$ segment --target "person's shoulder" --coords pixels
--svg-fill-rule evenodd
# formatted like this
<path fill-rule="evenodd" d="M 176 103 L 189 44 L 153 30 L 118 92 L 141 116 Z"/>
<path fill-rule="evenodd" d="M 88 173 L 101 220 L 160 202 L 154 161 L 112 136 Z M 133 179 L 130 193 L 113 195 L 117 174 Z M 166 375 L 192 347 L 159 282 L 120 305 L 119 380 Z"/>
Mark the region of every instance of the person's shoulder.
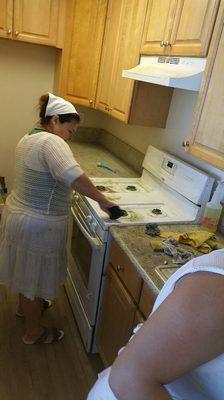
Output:
<path fill-rule="evenodd" d="M 70 151 L 70 147 L 69 146 L 62 138 L 57 135 L 50 133 L 44 138 L 42 149 L 48 153 L 51 152 L 64 152 L 68 153 Z"/>
<path fill-rule="evenodd" d="M 63 147 L 63 145 L 67 145 L 67 143 L 59 136 L 55 134 L 47 132 L 47 136 L 46 134 L 45 139 L 50 143 L 55 143 L 60 145 L 60 143 Z"/>

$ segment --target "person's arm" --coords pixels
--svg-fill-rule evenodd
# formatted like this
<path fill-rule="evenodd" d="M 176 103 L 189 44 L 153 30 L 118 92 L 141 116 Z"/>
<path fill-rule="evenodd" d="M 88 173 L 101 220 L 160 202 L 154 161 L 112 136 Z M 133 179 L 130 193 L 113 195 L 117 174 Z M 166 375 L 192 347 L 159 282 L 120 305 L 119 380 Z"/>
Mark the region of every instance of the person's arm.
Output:
<path fill-rule="evenodd" d="M 107 212 L 107 208 L 114 206 L 115 204 L 108 199 L 96 188 L 88 177 L 84 174 L 82 174 L 79 178 L 75 179 L 72 184 L 72 188 L 78 192 L 79 193 L 88 197 L 89 197 L 99 203 L 100 206 L 103 211 Z"/>
<path fill-rule="evenodd" d="M 171 398 L 164 386 L 224 352 L 224 314 L 223 310 L 224 298 L 224 276 L 205 272 L 200 272 L 189 275 L 182 280 L 175 289 L 145 323 L 114 362 L 109 380 L 110 386 L 118 400 L 167 400 Z"/>

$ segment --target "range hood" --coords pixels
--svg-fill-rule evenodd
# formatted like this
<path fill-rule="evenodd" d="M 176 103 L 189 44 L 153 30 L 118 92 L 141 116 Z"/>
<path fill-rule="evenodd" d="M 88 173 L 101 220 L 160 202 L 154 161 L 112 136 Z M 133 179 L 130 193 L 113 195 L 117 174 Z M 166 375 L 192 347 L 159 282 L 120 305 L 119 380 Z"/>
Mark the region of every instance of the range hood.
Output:
<path fill-rule="evenodd" d="M 206 58 L 171 57 L 167 57 L 163 56 L 159 57 L 141 56 L 140 64 L 133 68 L 128 70 L 123 70 L 122 75 L 124 77 L 140 81 L 152 83 L 160 85 L 189 90 L 199 91 L 201 84 L 203 73 L 206 63 Z"/>

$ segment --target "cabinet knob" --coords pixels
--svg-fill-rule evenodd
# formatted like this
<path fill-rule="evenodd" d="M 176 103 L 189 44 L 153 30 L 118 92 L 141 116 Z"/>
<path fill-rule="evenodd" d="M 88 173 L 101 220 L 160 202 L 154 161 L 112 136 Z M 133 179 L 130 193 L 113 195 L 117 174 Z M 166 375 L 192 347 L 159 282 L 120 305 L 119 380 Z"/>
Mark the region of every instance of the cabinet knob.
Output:
<path fill-rule="evenodd" d="M 187 151 L 190 145 L 190 143 L 187 139 L 186 141 L 184 141 L 183 140 L 182 145 L 186 151 Z"/>
<path fill-rule="evenodd" d="M 113 111 L 113 108 L 109 107 L 108 110 L 109 111 Z"/>
<path fill-rule="evenodd" d="M 14 33 L 16 37 L 17 36 L 19 35 L 19 31 L 15 31 Z"/>
<path fill-rule="evenodd" d="M 160 46 L 163 47 L 165 45 L 163 39 L 160 43 Z"/>
<path fill-rule="evenodd" d="M 12 33 L 11 29 L 8 29 L 6 33 L 8 34 L 6 35 L 10 35 Z"/>
<path fill-rule="evenodd" d="M 107 111 L 109 111 L 109 107 L 105 106 L 104 109 Z"/>
<path fill-rule="evenodd" d="M 117 265 L 116 269 L 118 273 L 121 272 L 124 268 L 122 266 L 118 265 Z"/>
<path fill-rule="evenodd" d="M 89 99 L 89 104 L 93 104 L 93 100 L 91 99 Z"/>

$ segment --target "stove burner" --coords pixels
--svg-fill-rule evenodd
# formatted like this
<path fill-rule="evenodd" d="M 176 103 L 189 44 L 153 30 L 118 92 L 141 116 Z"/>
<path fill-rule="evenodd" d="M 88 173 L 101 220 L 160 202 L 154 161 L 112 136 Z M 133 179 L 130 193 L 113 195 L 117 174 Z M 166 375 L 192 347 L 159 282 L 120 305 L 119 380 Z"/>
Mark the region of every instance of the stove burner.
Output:
<path fill-rule="evenodd" d="M 97 185 L 96 187 L 99 191 L 103 192 L 106 191 L 106 187 L 102 185 Z"/>
<path fill-rule="evenodd" d="M 161 215 L 162 213 L 161 209 L 157 208 L 154 208 L 152 211 L 153 214 L 157 215 Z"/>
<path fill-rule="evenodd" d="M 128 185 L 126 188 L 126 190 L 131 191 L 137 191 L 137 190 L 136 186 L 132 185 Z"/>

